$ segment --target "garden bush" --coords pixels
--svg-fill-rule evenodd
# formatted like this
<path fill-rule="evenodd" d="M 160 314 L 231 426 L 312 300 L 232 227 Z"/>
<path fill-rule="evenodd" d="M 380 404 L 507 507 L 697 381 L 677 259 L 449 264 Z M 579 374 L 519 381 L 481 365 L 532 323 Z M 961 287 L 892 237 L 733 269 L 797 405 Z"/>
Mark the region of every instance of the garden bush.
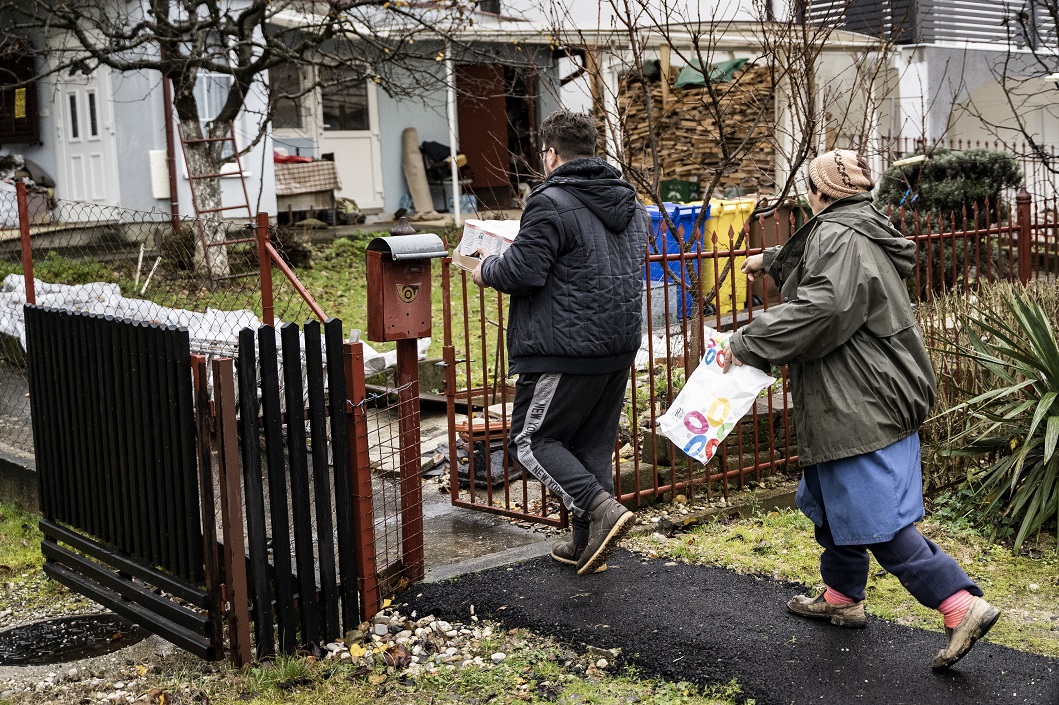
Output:
<path fill-rule="evenodd" d="M 906 235 L 971 231 L 1001 224 L 1009 220 L 1011 204 L 1005 198 L 1023 183 L 1023 175 L 1015 157 L 1007 152 L 988 149 L 956 151 L 940 148 L 926 150 L 928 160 L 904 167 L 891 166 L 880 178 L 876 201 L 881 209 L 891 208 L 891 222 Z M 963 278 L 963 265 L 987 267 L 996 279 L 1006 277 L 1010 268 L 1007 253 L 983 234 L 971 237 L 931 243 L 929 247 L 921 247 L 918 254 L 919 290 L 914 293 L 920 301 L 935 293 L 958 287 Z M 910 276 L 909 285 L 914 288 L 916 279 Z"/>
<path fill-rule="evenodd" d="M 931 317 L 934 364 L 939 371 L 939 406 L 943 411 L 924 427 L 942 456 L 967 461 L 963 468 L 969 506 L 977 521 L 998 529 L 1013 528 L 1016 550 L 1032 534 L 1059 518 L 1059 350 L 1056 335 L 1056 322 L 1059 318 L 1059 292 L 1054 285 L 1043 284 L 995 284 L 983 289 L 980 296 L 962 302 L 951 296 Z"/>

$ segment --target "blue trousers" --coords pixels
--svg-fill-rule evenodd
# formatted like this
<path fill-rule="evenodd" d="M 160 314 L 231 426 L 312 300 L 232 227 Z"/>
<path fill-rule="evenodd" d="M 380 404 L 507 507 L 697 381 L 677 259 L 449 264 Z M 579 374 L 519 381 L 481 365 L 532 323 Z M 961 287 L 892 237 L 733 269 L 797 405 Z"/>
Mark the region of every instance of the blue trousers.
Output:
<path fill-rule="evenodd" d="M 824 549 L 821 559 L 821 575 L 826 585 L 854 600 L 864 600 L 869 568 L 869 550 L 883 568 L 898 578 L 903 586 L 924 606 L 935 610 L 946 599 L 964 588 L 977 597 L 984 594 L 954 559 L 920 533 L 914 524 L 905 525 L 890 541 L 861 545 L 836 545 L 825 516 L 823 526 L 816 526 L 816 540 Z"/>

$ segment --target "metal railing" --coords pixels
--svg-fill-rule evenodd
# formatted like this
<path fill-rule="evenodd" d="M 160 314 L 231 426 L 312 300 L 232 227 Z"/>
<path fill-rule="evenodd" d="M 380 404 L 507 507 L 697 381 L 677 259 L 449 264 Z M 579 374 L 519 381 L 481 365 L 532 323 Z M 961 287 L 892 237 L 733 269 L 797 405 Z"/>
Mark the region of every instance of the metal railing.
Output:
<path fill-rule="evenodd" d="M 759 280 L 748 286 L 739 269 L 744 258 L 785 242 L 808 215 L 792 203 L 766 216 L 760 214 L 724 235 L 676 232 L 677 252 L 645 252 L 644 342 L 627 391 L 625 413 L 616 442 L 614 460 L 615 484 L 620 500 L 636 506 L 679 494 L 726 498 L 731 490 L 759 483 L 775 473 L 797 472 L 797 437 L 785 368 L 773 371 L 778 381 L 738 423 L 707 466 L 690 459 L 655 431 L 657 419 L 669 407 L 702 354 L 707 326 L 721 331 L 736 330 L 781 301 L 772 283 Z M 528 521 L 562 526 L 566 518 L 557 500 L 507 456 L 506 441 L 513 391 L 506 370 L 505 330 L 506 296 L 470 285 L 468 273 L 443 261 L 444 314 L 452 463 L 451 492 L 453 503 Z M 1059 274 L 1059 206 L 1055 198 L 1034 198 L 1023 188 L 1010 209 L 986 202 L 957 214 L 931 214 L 890 210 L 905 236 L 916 243 L 916 265 L 906 284 L 927 338 L 945 333 L 931 302 L 943 296 L 973 297 L 980 286 L 992 281 L 1054 280 Z M 943 356 L 934 359 L 941 384 L 957 384 L 960 377 L 948 368 L 959 363 Z M 949 482 L 951 473 L 942 468 L 926 471 L 928 488 Z M 666 269 L 660 281 L 650 282 L 651 267 Z M 672 226 L 662 222 L 658 235 L 664 238 Z"/>

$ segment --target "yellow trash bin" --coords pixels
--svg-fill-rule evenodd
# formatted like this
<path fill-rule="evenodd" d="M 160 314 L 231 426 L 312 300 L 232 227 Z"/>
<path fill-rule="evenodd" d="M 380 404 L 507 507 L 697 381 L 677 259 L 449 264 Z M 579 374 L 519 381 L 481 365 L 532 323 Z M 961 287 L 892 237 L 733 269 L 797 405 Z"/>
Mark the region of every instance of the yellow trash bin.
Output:
<path fill-rule="evenodd" d="M 704 225 L 705 236 L 703 242 L 703 252 L 712 253 L 713 237 L 716 233 L 718 256 L 716 270 L 717 276 L 721 275 L 730 258 L 725 253 L 734 248 L 744 227 L 754 208 L 757 199 L 753 196 L 733 199 L 711 199 L 709 216 Z M 742 310 L 746 307 L 748 283 L 747 279 L 740 269 L 746 257 L 742 255 L 733 258 L 732 268 L 728 275 L 724 278 L 718 294 L 720 313 L 729 313 L 736 309 Z M 711 292 L 715 284 L 715 272 L 712 259 L 707 257 L 702 263 L 702 276 L 704 291 Z M 746 249 L 749 245 L 749 238 L 745 236 L 739 250 Z"/>

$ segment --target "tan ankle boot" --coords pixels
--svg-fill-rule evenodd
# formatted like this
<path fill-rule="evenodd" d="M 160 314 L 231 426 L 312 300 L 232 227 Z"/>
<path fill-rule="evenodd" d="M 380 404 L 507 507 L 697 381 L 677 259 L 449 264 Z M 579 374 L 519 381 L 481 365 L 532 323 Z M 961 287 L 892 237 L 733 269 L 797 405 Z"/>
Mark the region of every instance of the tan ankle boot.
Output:
<path fill-rule="evenodd" d="M 834 605 L 827 602 L 822 594 L 815 598 L 804 595 L 795 595 L 787 604 L 788 609 L 793 613 L 802 616 L 820 619 L 829 619 L 832 624 L 847 628 L 862 628 L 866 626 L 866 615 L 864 607 L 864 600 L 844 605 Z"/>

